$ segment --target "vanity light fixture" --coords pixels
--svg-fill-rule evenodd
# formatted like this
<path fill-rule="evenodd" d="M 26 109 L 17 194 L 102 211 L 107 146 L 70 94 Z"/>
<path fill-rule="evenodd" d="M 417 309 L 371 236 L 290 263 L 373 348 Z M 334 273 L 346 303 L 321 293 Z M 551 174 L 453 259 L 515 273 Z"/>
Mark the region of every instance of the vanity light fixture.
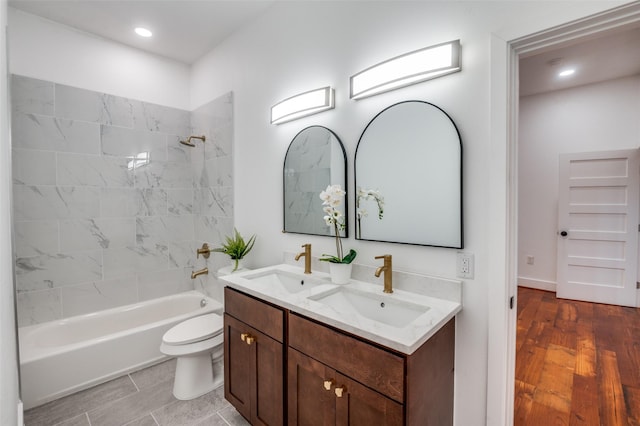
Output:
<path fill-rule="evenodd" d="M 456 72 L 461 71 L 461 51 L 460 40 L 455 40 L 410 52 L 390 59 L 368 68 L 350 77 L 350 98 L 358 99 L 389 91 Z"/>
<path fill-rule="evenodd" d="M 279 124 L 324 111 L 334 108 L 334 90 L 329 86 L 298 94 L 286 99 L 271 107 L 271 124 Z"/>

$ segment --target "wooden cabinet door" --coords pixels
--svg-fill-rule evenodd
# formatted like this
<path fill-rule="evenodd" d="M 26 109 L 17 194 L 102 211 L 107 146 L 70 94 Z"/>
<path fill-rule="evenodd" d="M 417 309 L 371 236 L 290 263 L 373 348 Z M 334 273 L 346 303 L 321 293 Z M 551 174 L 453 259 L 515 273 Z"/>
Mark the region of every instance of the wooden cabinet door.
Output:
<path fill-rule="evenodd" d="M 248 419 L 251 419 L 252 375 L 255 374 L 251 371 L 252 361 L 252 348 L 247 345 L 241 338 L 242 333 L 246 333 L 247 326 L 230 315 L 224 314 L 224 342 L 225 346 L 224 355 L 225 381 L 224 379 L 225 397 L 238 411 L 243 416 Z"/>
<path fill-rule="evenodd" d="M 330 426 L 335 425 L 335 396 L 334 392 L 335 376 L 335 371 L 323 364 L 289 347 L 288 354 L 288 426 Z"/>
<path fill-rule="evenodd" d="M 399 426 L 403 425 L 403 406 L 389 398 L 341 374 L 337 374 L 335 388 L 342 391 L 335 392 L 336 416 L 335 426 L 344 426 L 375 425 L 395 426 Z"/>
<path fill-rule="evenodd" d="M 253 363 L 254 378 L 253 389 L 255 393 L 252 399 L 252 412 L 251 421 L 252 425 L 279 426 L 284 425 L 284 353 L 283 344 L 256 330 L 250 329 L 249 333 L 256 340 L 249 346 L 253 348 Z"/>
<path fill-rule="evenodd" d="M 225 397 L 238 411 L 242 416 L 251 421 L 252 425 L 258 425 L 279 426 L 284 424 L 283 345 L 226 313 L 224 317 L 225 331 Z"/>

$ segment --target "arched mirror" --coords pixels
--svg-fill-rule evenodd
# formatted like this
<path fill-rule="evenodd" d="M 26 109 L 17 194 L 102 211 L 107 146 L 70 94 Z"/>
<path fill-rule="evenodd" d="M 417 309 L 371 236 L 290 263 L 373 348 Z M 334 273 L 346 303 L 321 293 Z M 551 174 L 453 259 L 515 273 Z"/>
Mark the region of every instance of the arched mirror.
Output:
<path fill-rule="evenodd" d="M 354 170 L 355 174 L 356 239 L 455 248 L 463 248 L 462 203 L 462 143 L 457 128 L 452 120 L 443 110 L 432 104 L 420 101 L 407 101 L 390 106 L 373 118 L 362 133 L 356 149 Z"/>
<path fill-rule="evenodd" d="M 346 181 L 346 154 L 342 143 L 335 133 L 323 126 L 310 126 L 299 132 L 292 140 L 285 156 L 283 177 L 284 187 L 284 232 L 329 236 L 334 236 L 332 227 L 327 226 L 323 218 L 325 214 L 322 207 L 322 201 L 319 196 L 321 191 L 325 190 L 328 185 L 340 184 L 345 191 L 347 190 Z M 348 218 L 346 198 L 343 204 L 343 214 Z M 348 227 L 341 231 L 341 237 L 348 237 Z"/>

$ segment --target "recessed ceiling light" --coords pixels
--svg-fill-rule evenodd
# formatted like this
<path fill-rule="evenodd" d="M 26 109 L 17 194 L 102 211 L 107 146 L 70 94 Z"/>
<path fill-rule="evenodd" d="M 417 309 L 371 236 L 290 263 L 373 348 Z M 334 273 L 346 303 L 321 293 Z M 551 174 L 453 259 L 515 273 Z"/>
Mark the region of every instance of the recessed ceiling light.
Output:
<path fill-rule="evenodd" d="M 561 77 L 566 77 L 574 74 L 575 73 L 575 69 L 566 69 L 562 71 L 557 74 Z"/>
<path fill-rule="evenodd" d="M 137 27 L 136 29 L 135 27 L 135 31 L 139 36 L 144 37 L 150 37 L 152 36 L 152 32 L 149 30 L 145 28 L 141 27 Z"/>

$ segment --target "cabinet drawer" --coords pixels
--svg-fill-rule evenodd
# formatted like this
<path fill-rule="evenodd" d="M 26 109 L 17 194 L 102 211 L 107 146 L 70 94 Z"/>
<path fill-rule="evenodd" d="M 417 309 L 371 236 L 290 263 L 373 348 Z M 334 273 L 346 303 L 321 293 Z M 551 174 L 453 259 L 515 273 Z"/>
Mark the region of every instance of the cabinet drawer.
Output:
<path fill-rule="evenodd" d="M 225 313 L 231 315 L 272 338 L 282 343 L 284 331 L 284 311 L 281 309 L 225 286 Z"/>
<path fill-rule="evenodd" d="M 401 403 L 404 401 L 404 358 L 393 354 L 387 351 L 294 314 L 289 314 L 289 346 L 294 348 L 373 389 Z"/>

